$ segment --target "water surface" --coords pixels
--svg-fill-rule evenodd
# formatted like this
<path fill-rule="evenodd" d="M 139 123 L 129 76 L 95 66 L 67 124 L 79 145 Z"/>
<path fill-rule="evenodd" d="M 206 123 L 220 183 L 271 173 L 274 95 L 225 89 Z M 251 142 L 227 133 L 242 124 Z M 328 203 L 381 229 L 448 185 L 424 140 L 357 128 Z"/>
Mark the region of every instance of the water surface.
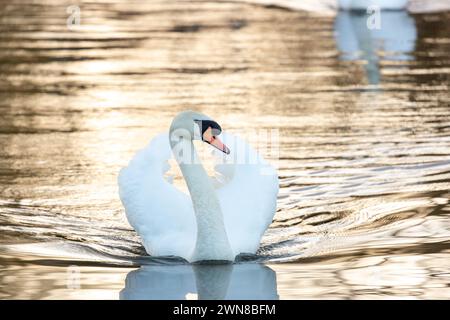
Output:
<path fill-rule="evenodd" d="M 0 3 L 0 298 L 218 298 L 449 298 L 450 182 L 450 36 L 449 13 L 411 14 L 404 12 L 382 13 L 382 30 L 361 28 L 366 18 L 359 13 L 340 13 L 336 17 L 235 2 L 192 1 L 109 1 L 81 2 L 81 25 L 69 30 L 66 25 L 68 2 L 13 0 Z M 236 266 L 191 266 L 178 259 L 156 259 L 147 256 L 136 234 L 128 225 L 118 196 L 117 173 L 154 135 L 167 129 L 174 114 L 185 109 L 199 110 L 217 119 L 225 129 L 246 136 L 250 131 L 279 130 L 279 159 L 276 163 L 281 185 L 276 216 L 255 257 L 244 257 Z M 243 291 L 250 273 L 259 286 Z M 249 142 L 258 145 L 258 139 L 250 135 Z"/>

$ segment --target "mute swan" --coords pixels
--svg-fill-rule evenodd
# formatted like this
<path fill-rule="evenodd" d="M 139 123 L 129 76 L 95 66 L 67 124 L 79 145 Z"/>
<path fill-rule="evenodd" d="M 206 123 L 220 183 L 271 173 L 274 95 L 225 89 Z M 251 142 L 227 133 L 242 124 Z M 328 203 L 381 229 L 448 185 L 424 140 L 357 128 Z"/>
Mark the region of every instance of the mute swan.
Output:
<path fill-rule="evenodd" d="M 129 222 L 139 235 L 147 252 L 154 256 L 179 256 L 191 262 L 210 260 L 233 261 L 239 253 L 255 253 L 258 248 L 261 237 L 272 221 L 276 208 L 276 201 L 279 187 L 276 170 L 265 161 L 247 144 L 236 137 L 222 133 L 223 141 L 233 147 L 230 149 L 216 136 L 221 134 L 221 127 L 212 119 L 200 113 L 185 110 L 173 119 L 169 132 L 155 137 L 145 149 L 137 153 L 126 168 L 122 169 L 119 175 L 119 193 Z M 194 147 L 193 140 L 200 140 L 209 144 L 219 150 L 225 161 L 214 168 L 226 182 L 215 190 L 213 183 L 201 163 Z M 169 169 L 168 161 L 172 153 L 180 168 L 187 185 L 190 196 L 179 190 L 165 179 L 164 175 Z M 247 159 L 242 164 L 241 159 Z"/>
<path fill-rule="evenodd" d="M 410 54 L 415 48 L 415 44 L 417 36 L 417 32 L 414 19 L 405 11 L 383 11 L 380 15 L 382 23 L 380 29 L 371 29 L 367 28 L 367 15 L 353 12 L 344 11 L 340 11 L 335 20 L 335 38 L 342 60 L 365 60 L 364 68 L 366 69 L 366 74 L 370 84 L 379 84 L 381 80 L 381 67 L 380 62 L 383 60 L 400 61 L 413 59 Z"/>
<path fill-rule="evenodd" d="M 339 8 L 346 10 L 367 10 L 368 7 L 373 6 L 379 7 L 380 9 L 387 10 L 400 10 L 405 9 L 408 3 L 408 0 L 339 0 Z"/>

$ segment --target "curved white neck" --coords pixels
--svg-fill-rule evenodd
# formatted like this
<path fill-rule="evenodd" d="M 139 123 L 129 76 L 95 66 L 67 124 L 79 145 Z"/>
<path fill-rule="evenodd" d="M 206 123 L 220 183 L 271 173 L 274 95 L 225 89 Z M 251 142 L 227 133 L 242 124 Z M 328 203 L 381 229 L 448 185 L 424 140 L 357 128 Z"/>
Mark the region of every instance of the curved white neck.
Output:
<path fill-rule="evenodd" d="M 176 143 L 176 150 L 172 147 L 176 159 L 180 167 L 191 196 L 197 224 L 197 235 L 195 248 L 190 260 L 191 262 L 209 260 L 219 260 L 234 261 L 234 255 L 230 246 L 226 231 L 220 204 L 215 192 L 212 182 L 201 163 L 191 140 L 186 139 L 182 139 Z M 182 155 L 189 154 L 189 162 Z"/>

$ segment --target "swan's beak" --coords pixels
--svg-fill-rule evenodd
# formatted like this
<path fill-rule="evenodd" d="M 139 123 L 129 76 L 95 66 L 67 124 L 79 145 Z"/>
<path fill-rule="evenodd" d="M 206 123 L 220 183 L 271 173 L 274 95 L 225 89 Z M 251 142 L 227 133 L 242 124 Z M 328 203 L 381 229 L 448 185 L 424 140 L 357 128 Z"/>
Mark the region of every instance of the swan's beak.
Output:
<path fill-rule="evenodd" d="M 230 154 L 230 150 L 229 149 L 217 136 L 213 135 L 211 126 L 203 133 L 203 140 L 221 151 L 227 154 Z"/>

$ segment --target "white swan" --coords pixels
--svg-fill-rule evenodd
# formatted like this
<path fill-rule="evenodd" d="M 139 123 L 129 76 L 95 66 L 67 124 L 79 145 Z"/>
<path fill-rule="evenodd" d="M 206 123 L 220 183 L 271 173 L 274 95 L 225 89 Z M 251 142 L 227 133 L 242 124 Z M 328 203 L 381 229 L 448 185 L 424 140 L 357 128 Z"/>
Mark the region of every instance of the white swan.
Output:
<path fill-rule="evenodd" d="M 373 6 L 379 7 L 380 9 L 387 10 L 400 10 L 405 9 L 408 3 L 408 0 L 338 0 L 339 8 L 346 10 L 367 10 L 368 7 Z"/>
<path fill-rule="evenodd" d="M 233 261 L 239 253 L 255 253 L 258 248 L 261 237 L 272 221 L 275 212 L 278 189 L 278 179 L 275 169 L 267 163 L 249 146 L 241 140 L 231 135 L 222 134 L 225 143 L 232 147 L 230 151 L 217 137 L 221 132 L 220 126 L 210 118 L 200 113 L 185 111 L 174 117 L 169 134 L 162 134 L 154 138 L 147 148 L 137 153 L 126 168 L 122 169 L 119 175 L 119 192 L 129 222 L 139 235 L 147 252 L 154 256 L 180 256 L 191 262 L 207 260 L 218 260 Z M 210 144 L 220 150 L 225 162 L 216 166 L 215 170 L 225 182 L 219 188 L 215 189 L 212 181 L 200 162 L 192 140 L 201 140 Z M 189 190 L 190 196 L 176 188 L 163 177 L 169 168 L 168 161 L 172 153 L 179 165 Z"/>
<path fill-rule="evenodd" d="M 132 270 L 127 274 L 124 287 L 120 293 L 120 299 L 125 300 L 182 300 L 186 299 L 213 300 L 240 300 L 244 299 L 261 300 L 275 300 L 280 299 L 277 290 L 276 273 L 269 267 L 254 263 L 249 264 L 224 264 L 176 265 L 145 265 L 136 270 Z"/>

